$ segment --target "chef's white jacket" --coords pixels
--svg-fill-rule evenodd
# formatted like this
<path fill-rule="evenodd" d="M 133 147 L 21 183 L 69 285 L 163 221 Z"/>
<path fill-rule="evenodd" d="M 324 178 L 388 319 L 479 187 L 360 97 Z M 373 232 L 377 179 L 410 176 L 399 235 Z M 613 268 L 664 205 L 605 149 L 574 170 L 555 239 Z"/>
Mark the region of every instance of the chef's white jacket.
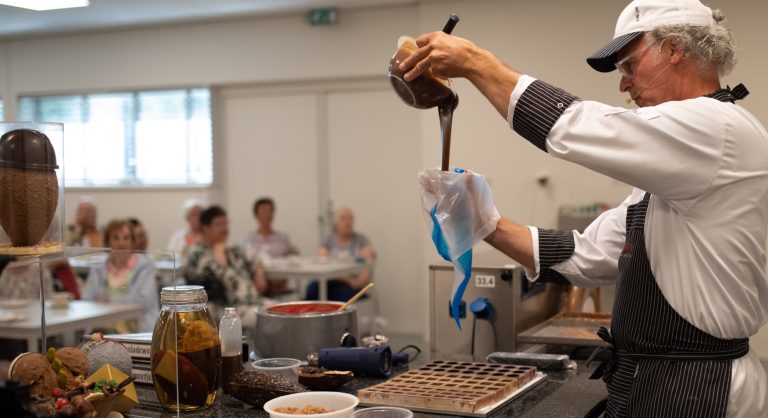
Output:
<path fill-rule="evenodd" d="M 645 239 L 650 265 L 658 286 L 671 307 L 694 326 L 716 337 L 726 339 L 744 338 L 756 334 L 768 316 L 768 280 L 765 273 L 768 218 L 768 134 L 760 122 L 741 106 L 704 97 L 636 109 L 627 109 L 590 101 L 573 100 L 565 109 L 546 135 L 545 149 L 550 155 L 576 163 L 636 187 L 621 205 L 604 213 L 582 233 L 573 232 L 575 248 L 571 257 L 550 267 L 577 286 L 586 287 L 613 284 L 617 278 L 619 257 L 625 241 L 626 206 L 639 202 L 647 191 L 651 193 L 645 225 Z M 768 378 L 754 350 L 734 361 L 727 417 L 768 417 Z M 535 79 L 523 75 L 511 95 L 508 118 L 511 127 L 520 97 Z M 530 227 L 534 245 L 535 271 L 528 271 L 529 279 L 536 280 L 540 273 L 538 228 Z"/>

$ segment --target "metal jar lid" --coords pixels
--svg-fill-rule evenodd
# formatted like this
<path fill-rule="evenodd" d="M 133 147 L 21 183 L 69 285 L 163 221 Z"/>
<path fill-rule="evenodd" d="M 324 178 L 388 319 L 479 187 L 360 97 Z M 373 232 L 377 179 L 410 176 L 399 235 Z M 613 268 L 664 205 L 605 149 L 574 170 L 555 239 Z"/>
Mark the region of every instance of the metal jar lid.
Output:
<path fill-rule="evenodd" d="M 163 305 L 181 305 L 205 303 L 208 301 L 207 294 L 203 286 L 195 285 L 181 285 L 177 286 L 171 286 L 162 288 L 160 296 L 162 306 Z"/>

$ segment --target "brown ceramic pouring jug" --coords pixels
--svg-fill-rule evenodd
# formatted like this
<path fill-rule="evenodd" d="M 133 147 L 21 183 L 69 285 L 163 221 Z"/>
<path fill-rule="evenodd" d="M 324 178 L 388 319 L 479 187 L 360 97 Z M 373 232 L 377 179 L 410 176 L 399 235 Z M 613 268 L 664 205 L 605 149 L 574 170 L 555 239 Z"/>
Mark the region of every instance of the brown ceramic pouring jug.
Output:
<path fill-rule="evenodd" d="M 457 99 L 454 91 L 452 90 L 450 80 L 435 76 L 429 68 L 422 75 L 411 81 L 405 80 L 403 71 L 399 69 L 400 63 L 418 49 L 415 39 L 409 36 L 401 36 L 398 41 L 398 49 L 390 61 L 388 68 L 388 76 L 393 88 L 400 98 L 409 106 L 420 109 L 428 109 L 449 101 L 453 101 Z M 452 14 L 442 31 L 450 34 L 455 26 L 459 19 L 457 15 Z"/>
<path fill-rule="evenodd" d="M 449 168 L 451 131 L 453 112 L 458 105 L 458 97 L 451 87 L 450 80 L 435 76 L 429 68 L 420 76 L 410 81 L 405 80 L 404 73 L 399 67 L 402 61 L 411 55 L 418 47 L 414 38 L 407 36 L 401 36 L 398 41 L 398 49 L 390 61 L 388 68 L 388 76 L 393 88 L 403 102 L 412 107 L 420 109 L 428 109 L 438 106 L 441 129 L 442 145 L 442 160 L 441 169 L 447 172 Z M 443 32 L 450 34 L 455 26 L 459 19 L 457 15 L 451 14 L 448 21 L 444 27 Z"/>

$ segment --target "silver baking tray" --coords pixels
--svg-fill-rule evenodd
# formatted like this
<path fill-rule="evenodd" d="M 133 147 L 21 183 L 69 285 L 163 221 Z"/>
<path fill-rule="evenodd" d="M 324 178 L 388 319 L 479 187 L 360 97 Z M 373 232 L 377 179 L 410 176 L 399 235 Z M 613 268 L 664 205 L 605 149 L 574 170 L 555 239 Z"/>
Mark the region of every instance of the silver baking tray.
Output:
<path fill-rule="evenodd" d="M 522 343 L 579 346 L 607 346 L 609 345 L 597 336 L 597 332 L 600 327 L 610 328 L 611 315 L 606 313 L 563 312 L 518 334 L 517 339 L 518 344 Z"/>

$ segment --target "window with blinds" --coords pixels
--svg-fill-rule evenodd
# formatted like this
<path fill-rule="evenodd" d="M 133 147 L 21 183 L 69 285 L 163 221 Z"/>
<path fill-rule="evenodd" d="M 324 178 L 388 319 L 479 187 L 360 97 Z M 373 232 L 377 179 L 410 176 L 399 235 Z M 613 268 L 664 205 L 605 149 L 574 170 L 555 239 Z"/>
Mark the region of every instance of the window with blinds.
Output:
<path fill-rule="evenodd" d="M 210 90 L 205 88 L 190 89 L 139 91 L 117 93 L 30 97 L 19 97 L 18 121 L 60 122 L 65 124 L 64 156 L 65 166 L 65 185 L 70 187 L 126 186 L 143 185 L 166 186 L 202 186 L 211 184 L 213 176 L 212 134 Z"/>

